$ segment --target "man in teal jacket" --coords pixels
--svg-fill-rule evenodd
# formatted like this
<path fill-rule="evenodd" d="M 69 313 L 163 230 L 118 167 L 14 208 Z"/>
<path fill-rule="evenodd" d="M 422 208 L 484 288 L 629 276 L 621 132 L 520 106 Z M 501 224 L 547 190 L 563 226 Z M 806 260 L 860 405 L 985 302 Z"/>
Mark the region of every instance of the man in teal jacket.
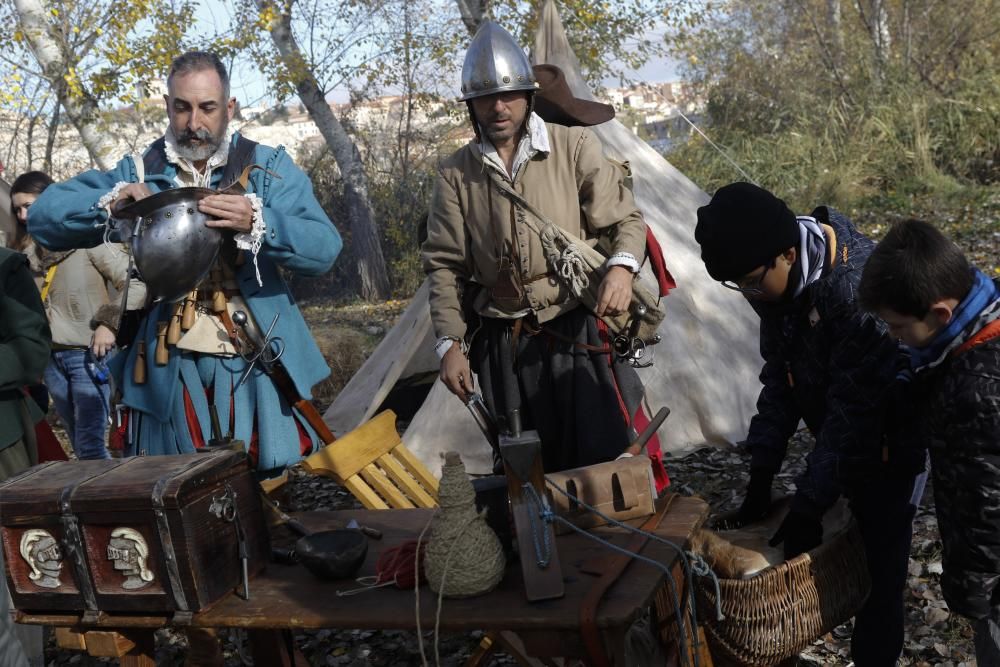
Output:
<path fill-rule="evenodd" d="M 341 248 L 341 238 L 315 198 L 310 181 L 281 148 L 262 146 L 227 130 L 237 103 L 230 95 L 227 70 L 214 54 L 192 51 L 175 59 L 168 76 L 166 102 L 169 124 L 164 136 L 152 144 L 140 159 L 126 155 L 111 172 L 88 171 L 64 183 L 51 185 L 29 210 L 28 231 L 40 244 L 53 250 L 94 246 L 102 241 L 109 215 L 123 206 L 170 187 L 196 186 L 217 189 L 233 180 L 234 165 L 260 165 L 251 175 L 245 194 L 214 194 L 199 201 L 199 209 L 212 219 L 205 224 L 231 232 L 244 262 L 226 260 L 223 290 L 232 303 L 239 303 L 262 331 L 278 318 L 272 334 L 284 342 L 282 361 L 301 396 L 309 399 L 312 387 L 330 373 L 279 271 L 280 267 L 293 274 L 315 276 L 329 271 Z M 156 346 L 165 344 L 156 331 L 175 314 L 175 305 L 153 303 L 139 329 L 136 342 L 116 358 L 113 371 L 133 420 L 133 438 L 128 453 L 155 455 L 192 452 L 212 438 L 210 405 L 217 411 L 222 430 L 247 443 L 262 478 L 278 473 L 318 444 L 316 434 L 291 408 L 269 377 L 256 365 L 245 382 L 236 387 L 247 364 L 231 347 L 206 345 L 205 332 L 226 331 L 228 327 L 199 323 L 174 344 L 164 346 L 170 353 L 165 365 L 154 360 Z M 198 317 L 212 321 L 212 309 L 205 304 Z M 135 364 L 144 364 L 147 377 L 134 373 Z M 235 255 L 224 248 L 223 258 Z"/>

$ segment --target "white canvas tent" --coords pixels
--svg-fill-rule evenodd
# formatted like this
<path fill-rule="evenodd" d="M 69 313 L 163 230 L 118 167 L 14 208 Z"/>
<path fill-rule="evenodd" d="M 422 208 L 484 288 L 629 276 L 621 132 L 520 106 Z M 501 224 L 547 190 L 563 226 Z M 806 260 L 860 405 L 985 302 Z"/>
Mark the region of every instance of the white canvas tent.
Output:
<path fill-rule="evenodd" d="M 614 120 L 593 128 L 603 143 L 607 156 L 631 162 L 636 201 L 664 251 L 666 262 L 679 286 L 664 300 L 667 315 L 659 330 L 664 340 L 655 347 L 655 366 L 639 370 L 653 412 L 666 404 L 672 412 L 659 431 L 661 446 L 678 456 L 706 444 L 725 445 L 744 438 L 760 387 L 757 376 L 762 364 L 758 349 L 758 318 L 741 296 L 720 286 L 706 273 L 693 234 L 697 210 L 710 197 L 624 126 Z M 428 287 L 425 281 L 398 322 L 326 412 L 325 419 L 335 434 L 343 434 L 373 416 L 394 385 L 404 378 L 438 368 L 428 306 Z M 489 473 L 492 467 L 491 450 L 464 405 L 437 380 L 403 435 L 404 443 L 433 470 L 440 468 L 440 452 L 459 450 L 470 473 Z M 592 99 L 570 47 L 553 2 L 549 0 L 544 7 L 533 56 L 536 63 L 553 63 L 563 69 L 576 97 Z"/>

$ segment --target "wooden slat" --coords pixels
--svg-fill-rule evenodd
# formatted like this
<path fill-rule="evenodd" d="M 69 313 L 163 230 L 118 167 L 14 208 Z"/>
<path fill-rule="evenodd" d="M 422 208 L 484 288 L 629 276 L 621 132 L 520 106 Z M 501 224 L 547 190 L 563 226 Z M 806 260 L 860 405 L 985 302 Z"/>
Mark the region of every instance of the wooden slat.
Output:
<path fill-rule="evenodd" d="M 431 495 L 437 500 L 438 496 L 438 481 L 415 455 L 414 455 L 401 443 L 392 450 L 393 456 L 407 469 L 428 492 Z"/>
<path fill-rule="evenodd" d="M 413 502 L 416 506 L 426 508 L 437 507 L 437 502 L 403 466 L 392 456 L 388 454 L 378 458 L 377 464 Z"/>
<path fill-rule="evenodd" d="M 355 476 L 340 483 L 368 509 L 379 510 L 391 509 L 388 504 L 359 476 Z"/>
<path fill-rule="evenodd" d="M 286 469 L 280 476 L 273 478 L 262 480 L 259 483 L 261 487 L 266 494 L 270 495 L 287 483 L 288 479 L 288 474 Z"/>
<path fill-rule="evenodd" d="M 331 477 L 341 483 L 345 480 L 359 473 L 362 469 L 380 456 L 390 451 L 401 442 L 395 427 L 396 415 L 390 410 L 386 410 L 344 436 L 303 460 L 303 466 L 312 473 Z"/>
<path fill-rule="evenodd" d="M 56 627 L 54 634 L 57 647 L 61 649 L 72 650 L 86 650 L 87 647 L 84 633 L 69 627 Z"/>
<path fill-rule="evenodd" d="M 135 642 L 115 631 L 104 631 L 94 630 L 85 633 L 86 648 L 89 655 L 96 657 L 104 657 L 121 658 L 137 646 Z"/>
<path fill-rule="evenodd" d="M 374 488 L 377 493 L 383 497 L 391 508 L 396 509 L 410 509 L 415 507 L 413 503 L 394 486 L 386 476 L 372 462 L 361 471 L 360 476 Z"/>

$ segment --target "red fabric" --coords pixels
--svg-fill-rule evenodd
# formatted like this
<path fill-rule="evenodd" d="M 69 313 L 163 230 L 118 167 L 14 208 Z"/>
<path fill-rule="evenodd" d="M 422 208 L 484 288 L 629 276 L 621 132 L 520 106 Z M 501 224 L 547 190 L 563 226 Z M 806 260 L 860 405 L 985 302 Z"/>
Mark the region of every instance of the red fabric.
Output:
<path fill-rule="evenodd" d="M 953 352 L 953 357 L 961 354 L 978 345 L 1000 336 L 1000 320 L 995 320 L 990 322 Z"/>
<path fill-rule="evenodd" d="M 112 451 L 123 451 L 125 448 L 125 441 L 128 425 L 129 415 L 128 410 L 122 410 L 120 414 L 121 422 L 118 427 L 113 427 L 109 430 L 108 443 L 108 449 Z"/>
<path fill-rule="evenodd" d="M 663 253 L 662 248 L 647 224 L 646 231 L 646 255 L 650 260 L 651 268 L 657 280 L 659 288 L 659 296 L 664 297 L 668 295 L 671 289 L 677 288 L 676 282 L 666 266 Z"/>
<path fill-rule="evenodd" d="M 398 546 L 383 550 L 376 561 L 376 585 L 384 583 L 393 582 L 399 589 L 414 589 L 418 583 L 417 573 L 419 570 L 419 583 L 426 583 L 426 577 L 424 573 L 423 562 L 427 541 L 420 542 L 420 555 L 416 557 L 417 540 L 410 540 Z"/>
<path fill-rule="evenodd" d="M 35 431 L 37 443 L 38 462 L 42 463 L 50 461 L 61 461 L 68 460 L 68 456 L 57 439 L 47 421 L 42 418 L 35 426 Z"/>
<path fill-rule="evenodd" d="M 655 432 L 646 443 L 646 451 L 651 463 L 657 492 L 661 492 L 670 485 L 670 480 L 662 460 L 662 451 L 658 436 Z M 634 415 L 630 414 L 613 373 L 612 377 L 615 381 L 614 388 L 623 417 L 628 425 L 632 425 L 637 433 L 641 433 L 650 423 L 650 419 L 641 404 Z M 595 318 L 599 334 L 606 345 L 610 336 L 606 323 L 599 318 Z M 609 366 L 612 362 L 612 353 L 607 352 Z"/>

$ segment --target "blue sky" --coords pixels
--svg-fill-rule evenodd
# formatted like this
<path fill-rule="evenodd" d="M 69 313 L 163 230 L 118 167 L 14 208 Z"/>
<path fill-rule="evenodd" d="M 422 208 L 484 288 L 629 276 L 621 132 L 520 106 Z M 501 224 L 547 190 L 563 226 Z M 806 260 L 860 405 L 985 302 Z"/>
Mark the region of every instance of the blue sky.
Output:
<path fill-rule="evenodd" d="M 263 78 L 255 65 L 245 57 L 235 64 L 232 74 L 232 85 L 233 93 L 242 105 L 251 106 L 272 102 L 266 98 L 266 89 Z M 661 82 L 677 80 L 676 63 L 666 58 L 659 58 L 648 63 L 638 70 L 628 70 L 624 72 L 625 77 L 631 81 Z M 230 24 L 230 12 L 227 4 L 218 0 L 205 0 L 199 3 L 195 20 L 199 22 L 205 33 L 215 32 L 215 26 L 222 26 Z M 348 101 L 349 93 L 346 87 L 341 87 L 332 91 L 328 96 L 331 101 L 342 103 Z M 603 82 L 606 87 L 616 87 L 620 85 L 618 78 L 608 78 Z M 457 81 L 461 65 L 457 62 L 454 76 L 456 80 L 455 95 L 459 95 Z M 657 39 L 655 34 L 650 38 Z"/>

